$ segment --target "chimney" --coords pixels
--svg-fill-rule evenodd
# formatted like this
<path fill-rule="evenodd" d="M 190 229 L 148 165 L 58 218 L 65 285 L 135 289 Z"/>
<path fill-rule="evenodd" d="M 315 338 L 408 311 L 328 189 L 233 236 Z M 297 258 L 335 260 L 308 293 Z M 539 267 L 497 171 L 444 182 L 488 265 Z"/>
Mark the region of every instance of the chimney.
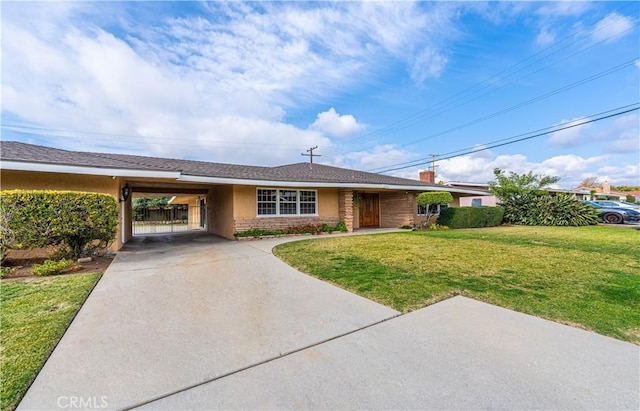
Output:
<path fill-rule="evenodd" d="M 602 184 L 602 192 L 608 194 L 611 192 L 611 188 L 610 184 L 606 181 Z"/>
<path fill-rule="evenodd" d="M 429 170 L 425 170 L 420 172 L 419 177 L 420 175 L 420 181 L 422 182 L 434 184 L 435 182 L 435 175 L 434 171 Z"/>

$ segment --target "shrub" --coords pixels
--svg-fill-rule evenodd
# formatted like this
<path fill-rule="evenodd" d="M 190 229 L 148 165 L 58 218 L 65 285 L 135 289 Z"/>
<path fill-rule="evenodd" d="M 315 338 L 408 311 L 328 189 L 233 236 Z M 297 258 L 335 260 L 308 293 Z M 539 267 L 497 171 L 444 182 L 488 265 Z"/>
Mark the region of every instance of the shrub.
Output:
<path fill-rule="evenodd" d="M 4 278 L 12 273 L 18 269 L 18 267 L 12 266 L 1 266 L 0 269 L 0 278 Z"/>
<path fill-rule="evenodd" d="M 0 192 L 0 212 L 2 216 L 2 229 L 0 233 L 0 241 L 3 251 L 9 248 L 34 248 L 50 246 L 61 246 L 66 256 L 75 258 L 91 250 L 107 247 L 115 237 L 118 219 L 118 203 L 113 196 L 105 194 L 63 191 L 36 191 L 13 190 Z"/>
<path fill-rule="evenodd" d="M 559 226 L 581 226 L 594 225 L 599 222 L 598 211 L 593 207 L 588 204 L 580 202 L 571 195 L 563 193 L 559 193 L 553 197 L 546 195 L 539 196 L 534 198 L 527 204 L 520 208 L 512 217 L 513 223 L 524 225 Z"/>
<path fill-rule="evenodd" d="M 51 275 L 58 274 L 66 270 L 74 270 L 80 267 L 76 262 L 68 259 L 63 259 L 59 261 L 48 260 L 41 264 L 34 264 L 32 269 L 32 273 L 37 276 L 46 276 Z"/>
<path fill-rule="evenodd" d="M 450 207 L 442 210 L 437 221 L 439 225 L 447 226 L 453 229 L 462 228 L 493 227 L 500 225 L 503 219 L 504 211 L 504 207 Z"/>
<path fill-rule="evenodd" d="M 331 233 L 335 231 L 347 231 L 345 222 L 339 222 L 335 228 L 326 223 L 310 224 L 298 226 L 293 226 L 280 230 L 274 230 L 258 228 L 254 228 L 244 231 L 234 233 L 234 237 L 238 238 L 249 237 L 256 237 L 273 236 L 284 235 L 307 234 L 319 234 L 323 232 Z"/>
<path fill-rule="evenodd" d="M 336 230 L 342 232 L 346 232 L 348 231 L 346 223 L 344 221 L 340 221 L 336 226 Z"/>
<path fill-rule="evenodd" d="M 453 196 L 448 192 L 426 192 L 416 195 L 416 201 L 418 205 L 424 207 L 424 216 L 421 225 L 422 229 L 423 228 L 427 227 L 430 222 L 431 218 L 438 212 L 430 206 L 435 206 L 444 204 L 448 204 L 453 202 Z"/>

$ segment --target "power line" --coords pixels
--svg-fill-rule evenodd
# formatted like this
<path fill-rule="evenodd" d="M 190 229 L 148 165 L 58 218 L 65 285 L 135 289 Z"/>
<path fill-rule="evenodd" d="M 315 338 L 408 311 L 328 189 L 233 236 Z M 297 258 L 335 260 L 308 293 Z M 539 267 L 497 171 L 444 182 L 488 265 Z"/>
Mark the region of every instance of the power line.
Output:
<path fill-rule="evenodd" d="M 499 75 L 517 67 L 529 60 L 584 32 L 586 35 L 571 43 L 512 72 L 502 79 L 505 79 L 537 63 L 542 61 L 563 50 L 585 39 L 592 33 L 584 29 L 579 30 L 560 41 L 542 50 L 480 82 L 436 103 L 405 118 L 392 123 L 387 126 L 358 137 L 352 140 L 347 146 L 358 144 L 362 140 L 368 137 L 379 135 L 383 135 L 402 130 L 420 121 L 435 117 L 437 115 L 450 111 L 486 95 L 492 93 L 513 83 L 528 77 L 551 66 L 608 41 L 625 33 L 635 28 L 635 26 L 628 29 L 617 33 L 589 46 L 526 75 L 513 80 L 510 82 L 452 107 L 450 106 L 471 96 L 476 93 L 493 85 L 492 79 L 497 79 Z M 613 20 L 606 25 L 599 27 L 596 31 L 604 30 L 607 26 L 614 24 L 617 20 Z M 485 85 L 472 93 L 467 92 L 485 84 Z M 620 11 L 631 5 L 627 5 L 616 11 Z M 621 15 L 618 19 L 624 18 Z M 595 22 L 592 26 L 598 25 Z"/>
<path fill-rule="evenodd" d="M 623 69 L 629 66 L 634 66 L 638 58 L 637 57 L 623 63 L 573 83 L 564 86 L 544 94 L 490 114 L 475 119 L 457 126 L 438 132 L 402 145 L 402 147 L 426 140 L 441 136 L 450 132 L 455 131 L 486 120 L 515 110 L 556 95 L 568 90 L 590 82 Z M 388 165 L 367 170 L 372 171 L 380 170 L 394 165 Z"/>
<path fill-rule="evenodd" d="M 637 107 L 619 112 L 580 122 L 581 123 L 572 124 L 559 128 L 554 128 L 551 130 L 505 142 L 482 147 L 458 154 L 437 158 L 436 161 L 441 161 L 462 156 L 503 146 L 512 144 L 546 135 L 556 132 L 588 124 L 614 117 L 634 111 L 640 110 L 640 107 Z M 386 169 L 378 172 L 379 173 L 384 173 L 408 168 L 431 163 L 433 160 L 426 159 L 417 160 L 411 164 L 393 168 Z M 635 105 L 640 104 L 640 102 L 632 104 Z M 399 163 L 403 165 L 407 163 Z M 607 112 L 613 111 L 612 109 Z"/>

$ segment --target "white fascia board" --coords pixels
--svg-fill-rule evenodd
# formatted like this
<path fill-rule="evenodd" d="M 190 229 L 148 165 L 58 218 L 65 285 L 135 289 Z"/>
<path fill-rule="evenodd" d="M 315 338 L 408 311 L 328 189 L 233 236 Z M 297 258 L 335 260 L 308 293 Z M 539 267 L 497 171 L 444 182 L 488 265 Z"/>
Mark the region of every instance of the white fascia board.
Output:
<path fill-rule="evenodd" d="M 284 181 L 244 179 L 213 177 L 208 177 L 188 175 L 182 175 L 179 179 L 180 181 L 191 182 L 217 184 L 225 184 L 269 187 L 322 188 L 338 188 L 361 189 L 375 189 L 394 190 L 417 191 L 448 191 L 453 193 L 475 195 L 486 195 L 486 192 L 465 189 L 461 189 L 444 186 L 397 185 L 381 184 L 351 183 L 321 182 L 306 182 Z"/>
<path fill-rule="evenodd" d="M 135 177 L 158 178 L 179 179 L 181 172 L 130 169 L 108 168 L 104 168 L 85 166 L 80 166 L 38 163 L 32 163 L 12 161 L 2 161 L 0 165 L 0 169 L 23 171 L 45 172 L 56 173 L 78 174 L 89 175 L 99 175 L 115 177 Z"/>

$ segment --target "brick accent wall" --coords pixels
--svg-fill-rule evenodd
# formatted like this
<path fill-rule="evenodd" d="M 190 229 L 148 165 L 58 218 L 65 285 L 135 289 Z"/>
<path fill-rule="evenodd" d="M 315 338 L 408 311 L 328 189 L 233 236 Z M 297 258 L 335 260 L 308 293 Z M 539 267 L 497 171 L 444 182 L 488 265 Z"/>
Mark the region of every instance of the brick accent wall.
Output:
<path fill-rule="evenodd" d="M 234 228 L 235 232 L 241 232 L 256 228 L 273 230 L 284 229 L 289 227 L 306 225 L 311 224 L 320 224 L 325 223 L 334 227 L 340 220 L 336 217 L 305 216 L 303 217 L 290 216 L 292 217 L 275 217 L 253 218 L 234 218 Z"/>
<path fill-rule="evenodd" d="M 340 220 L 345 222 L 348 232 L 352 232 L 353 230 L 354 215 L 353 200 L 353 190 L 349 189 L 339 189 L 338 193 L 339 211 L 339 216 Z"/>
<path fill-rule="evenodd" d="M 380 226 L 384 228 L 396 228 L 404 226 L 413 226 L 416 210 L 415 193 L 393 192 L 382 192 L 380 195 Z"/>

